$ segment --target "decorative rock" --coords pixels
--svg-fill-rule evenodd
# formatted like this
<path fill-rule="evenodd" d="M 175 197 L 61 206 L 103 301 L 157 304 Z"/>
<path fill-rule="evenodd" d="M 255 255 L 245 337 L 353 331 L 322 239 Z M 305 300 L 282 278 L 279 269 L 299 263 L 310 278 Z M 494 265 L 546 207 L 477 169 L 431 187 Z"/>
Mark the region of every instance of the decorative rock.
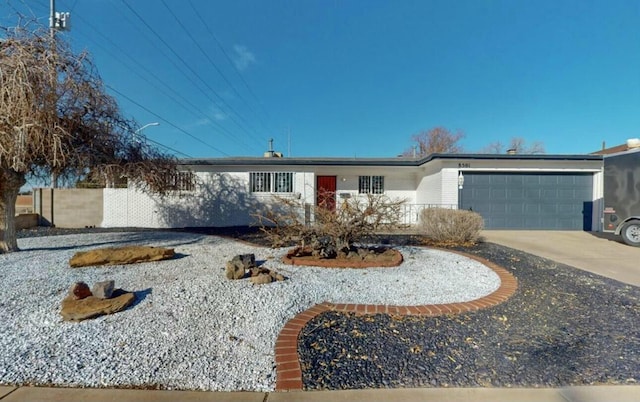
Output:
<path fill-rule="evenodd" d="M 250 253 L 252 254 L 247 254 L 237 255 L 230 261 L 235 262 L 240 262 L 245 269 L 249 269 L 255 267 L 256 267 L 255 258 L 255 254 Z"/>
<path fill-rule="evenodd" d="M 174 249 L 158 248 L 147 246 L 129 246 L 125 247 L 108 248 L 92 250 L 84 252 L 78 252 L 70 259 L 70 267 L 77 267 L 101 265 L 120 265 L 144 262 L 157 261 L 173 258 L 175 255 Z"/>
<path fill-rule="evenodd" d="M 248 270 L 256 268 L 255 258 L 255 254 L 243 254 L 234 256 L 231 261 L 228 261 L 226 265 L 226 277 L 229 279 L 241 279 L 245 277 L 247 269 Z"/>
<path fill-rule="evenodd" d="M 271 270 L 270 275 L 273 279 L 273 280 L 278 281 L 284 281 L 285 279 L 284 275 L 278 273 L 274 271 L 272 271 Z"/>
<path fill-rule="evenodd" d="M 93 296 L 100 299 L 110 299 L 114 290 L 114 284 L 115 284 L 114 280 L 108 280 L 106 281 L 96 282 L 92 289 Z"/>
<path fill-rule="evenodd" d="M 69 296 L 62 301 L 62 307 L 60 313 L 65 321 L 79 321 L 95 317 L 106 314 L 112 314 L 124 310 L 135 301 L 135 294 L 130 292 L 126 292 L 118 288 L 113 294 L 113 297 L 109 299 L 102 299 L 92 296 L 79 300 L 74 299 Z"/>
<path fill-rule="evenodd" d="M 260 273 L 260 274 L 256 276 L 252 276 L 250 279 L 253 284 L 265 284 L 273 282 L 273 280 L 272 276 L 266 273 Z"/>
<path fill-rule="evenodd" d="M 232 260 L 227 262 L 226 267 L 226 277 L 229 279 L 241 279 L 245 277 L 248 271 L 251 282 L 255 284 L 264 284 L 276 281 L 284 281 L 285 277 L 284 276 L 266 268 L 257 267 L 255 263 L 255 254 L 244 254 L 242 255 L 236 255 Z"/>
<path fill-rule="evenodd" d="M 74 300 L 79 300 L 84 299 L 93 295 L 88 285 L 84 282 L 75 282 L 71 287 L 68 293 L 68 297 Z"/>
<path fill-rule="evenodd" d="M 229 279 L 240 279 L 244 278 L 245 274 L 245 269 L 243 265 L 240 263 L 236 262 L 232 261 L 228 261 L 226 264 L 226 277 Z"/>

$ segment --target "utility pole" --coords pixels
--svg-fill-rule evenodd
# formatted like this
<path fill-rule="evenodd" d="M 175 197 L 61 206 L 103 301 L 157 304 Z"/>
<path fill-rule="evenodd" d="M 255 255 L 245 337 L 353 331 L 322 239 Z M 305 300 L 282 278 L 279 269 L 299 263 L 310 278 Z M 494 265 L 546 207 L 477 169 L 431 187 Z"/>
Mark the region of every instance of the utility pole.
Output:
<path fill-rule="evenodd" d="M 51 41 L 51 51 L 52 53 L 56 52 L 56 30 L 67 30 L 69 27 L 70 13 L 59 13 L 55 11 L 55 0 L 50 0 L 50 15 L 49 22 Z M 57 186 L 58 179 L 57 174 L 52 170 L 51 178 L 50 215 L 50 222 L 51 226 L 55 226 L 54 213 L 54 190 Z M 57 89 L 54 81 L 52 89 L 55 97 Z"/>
<path fill-rule="evenodd" d="M 70 12 L 55 12 L 55 0 L 50 0 L 50 11 L 49 20 L 50 34 L 52 39 L 55 39 L 55 34 L 57 30 L 68 30 L 70 27 Z"/>
<path fill-rule="evenodd" d="M 55 39 L 55 0 L 50 0 L 50 15 L 49 20 L 50 34 L 52 39 Z"/>
<path fill-rule="evenodd" d="M 49 22 L 50 34 L 51 38 L 52 52 L 56 52 L 56 45 L 55 41 L 56 37 L 56 30 L 68 30 L 70 26 L 69 24 L 70 20 L 70 13 L 61 13 L 55 11 L 55 0 L 50 0 L 50 7 Z M 57 183 L 58 179 L 56 174 L 52 172 L 51 179 L 51 188 L 57 188 Z M 53 88 L 55 93 L 56 88 Z"/>

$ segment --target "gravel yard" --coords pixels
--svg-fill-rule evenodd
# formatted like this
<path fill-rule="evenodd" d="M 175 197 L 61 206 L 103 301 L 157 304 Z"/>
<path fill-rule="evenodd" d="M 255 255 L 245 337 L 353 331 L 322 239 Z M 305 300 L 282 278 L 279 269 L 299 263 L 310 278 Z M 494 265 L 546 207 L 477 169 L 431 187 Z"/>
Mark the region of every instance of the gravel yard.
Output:
<path fill-rule="evenodd" d="M 406 245 L 398 247 L 406 261 L 398 268 L 332 269 L 287 266 L 278 261 L 287 249 L 270 249 L 222 237 L 196 233 L 163 231 L 83 231 L 37 230 L 20 233 L 20 252 L 0 255 L 0 384 L 25 384 L 100 387 L 135 387 L 171 389 L 272 391 L 275 386 L 274 346 L 277 335 L 287 319 L 321 301 L 379 304 L 422 304 L 467 301 L 489 294 L 499 286 L 497 275 L 478 262 L 455 254 Z M 72 282 L 83 281 L 91 284 L 113 278 L 117 286 L 137 294 L 135 305 L 123 312 L 77 323 L 63 322 L 59 313 L 60 304 Z M 179 256 L 173 260 L 124 266 L 69 268 L 68 260 L 76 251 L 132 244 L 174 247 Z M 235 254 L 254 253 L 260 263 L 285 275 L 289 280 L 267 285 L 251 285 L 248 280 L 230 281 L 225 278 L 224 266 Z"/>
<path fill-rule="evenodd" d="M 511 299 L 497 306 L 475 312 L 434 318 L 416 317 L 393 317 L 385 315 L 357 316 L 332 312 L 324 313 L 311 320 L 303 330 L 298 348 L 303 372 L 303 384 L 306 389 L 345 389 L 391 387 L 558 387 L 572 385 L 613 384 L 637 384 L 640 380 L 640 288 L 628 285 L 528 254 L 493 244 L 482 244 L 463 251 L 483 257 L 509 270 L 518 280 L 519 289 Z"/>

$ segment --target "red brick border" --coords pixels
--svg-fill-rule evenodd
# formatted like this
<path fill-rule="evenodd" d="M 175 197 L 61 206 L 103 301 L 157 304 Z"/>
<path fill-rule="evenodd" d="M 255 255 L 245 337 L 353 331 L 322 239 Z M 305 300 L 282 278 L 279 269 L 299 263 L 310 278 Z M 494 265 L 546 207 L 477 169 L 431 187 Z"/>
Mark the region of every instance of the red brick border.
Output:
<path fill-rule="evenodd" d="M 301 329 L 312 319 L 325 311 L 353 312 L 357 314 L 375 314 L 379 313 L 397 315 L 435 316 L 473 311 L 498 305 L 511 297 L 517 289 L 517 279 L 505 269 L 483 258 L 460 252 L 455 252 L 461 255 L 476 260 L 494 271 L 499 277 L 501 281 L 500 287 L 492 293 L 481 298 L 467 302 L 444 304 L 409 306 L 350 304 L 337 304 L 325 302 L 316 305 L 305 311 L 298 314 L 285 324 L 276 341 L 275 350 L 276 372 L 276 391 L 302 390 L 302 372 L 297 351 L 298 339 Z"/>
<path fill-rule="evenodd" d="M 393 258 L 386 260 L 381 260 L 371 261 L 367 260 L 331 259 L 316 259 L 308 260 L 303 257 L 296 257 L 294 254 L 296 250 L 292 250 L 285 255 L 282 259 L 282 262 L 289 265 L 307 266 L 331 268 L 359 268 L 382 267 L 396 267 L 403 263 L 403 255 L 398 250 L 391 248 L 387 250 L 393 252 Z"/>

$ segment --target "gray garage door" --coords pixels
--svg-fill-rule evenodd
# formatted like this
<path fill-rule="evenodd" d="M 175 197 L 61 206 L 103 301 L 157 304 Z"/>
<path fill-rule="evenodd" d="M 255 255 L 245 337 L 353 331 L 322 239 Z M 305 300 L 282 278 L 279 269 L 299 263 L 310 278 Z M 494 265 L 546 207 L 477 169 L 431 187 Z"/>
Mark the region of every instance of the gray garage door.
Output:
<path fill-rule="evenodd" d="M 464 185 L 460 195 L 460 208 L 470 209 L 481 214 L 485 221 L 485 229 L 541 229 L 564 230 L 591 230 L 591 215 L 593 174 L 566 174 L 554 173 L 546 174 L 512 173 L 501 174 L 491 173 L 464 173 Z"/>

